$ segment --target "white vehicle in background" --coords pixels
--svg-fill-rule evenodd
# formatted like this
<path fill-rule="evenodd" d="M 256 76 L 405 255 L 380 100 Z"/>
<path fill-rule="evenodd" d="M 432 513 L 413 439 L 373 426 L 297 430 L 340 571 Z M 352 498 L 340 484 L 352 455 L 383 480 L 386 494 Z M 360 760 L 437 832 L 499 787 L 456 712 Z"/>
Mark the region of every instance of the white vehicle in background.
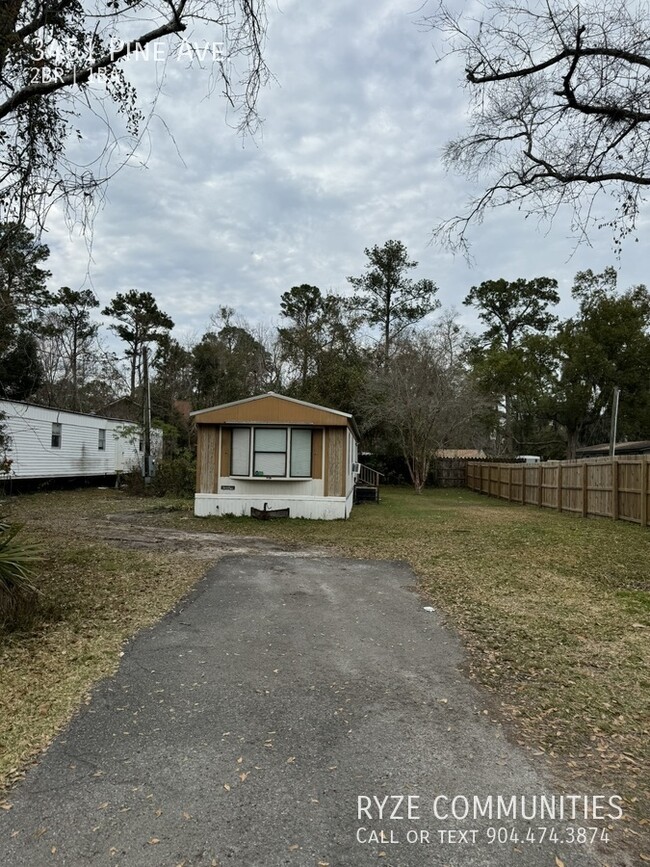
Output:
<path fill-rule="evenodd" d="M 541 457 L 537 455 L 517 455 L 514 459 L 518 462 L 533 464 L 540 463 L 541 461 Z"/>

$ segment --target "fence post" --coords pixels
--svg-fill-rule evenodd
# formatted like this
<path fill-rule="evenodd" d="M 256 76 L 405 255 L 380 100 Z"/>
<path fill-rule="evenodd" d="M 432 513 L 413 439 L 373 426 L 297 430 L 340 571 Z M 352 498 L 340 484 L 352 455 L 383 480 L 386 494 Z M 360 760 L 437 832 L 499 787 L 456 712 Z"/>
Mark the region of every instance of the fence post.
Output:
<path fill-rule="evenodd" d="M 583 462 L 582 485 L 582 517 L 584 518 L 588 517 L 589 511 L 588 505 L 589 505 L 588 471 L 588 464 Z"/>
<path fill-rule="evenodd" d="M 561 512 L 562 510 L 562 466 L 561 462 L 558 462 L 557 467 L 557 510 Z"/>
<path fill-rule="evenodd" d="M 619 516 L 619 466 L 617 458 L 613 456 L 611 471 L 612 478 L 611 493 L 611 511 L 613 520 L 618 520 Z"/>
<path fill-rule="evenodd" d="M 507 496 L 508 502 L 512 502 L 512 468 L 510 465 L 508 468 L 508 494 Z"/>
<path fill-rule="evenodd" d="M 641 511 L 640 509 L 641 526 L 645 528 L 648 524 L 648 468 L 649 464 L 647 459 L 644 455 L 641 459 L 641 467 L 642 471 L 641 480 Z"/>
<path fill-rule="evenodd" d="M 527 470 L 527 466 L 524 464 L 522 467 L 522 494 L 521 501 L 522 505 L 526 505 L 526 492 Z"/>
<path fill-rule="evenodd" d="M 538 507 L 541 508 L 543 504 L 543 466 L 540 462 L 538 465 Z"/>

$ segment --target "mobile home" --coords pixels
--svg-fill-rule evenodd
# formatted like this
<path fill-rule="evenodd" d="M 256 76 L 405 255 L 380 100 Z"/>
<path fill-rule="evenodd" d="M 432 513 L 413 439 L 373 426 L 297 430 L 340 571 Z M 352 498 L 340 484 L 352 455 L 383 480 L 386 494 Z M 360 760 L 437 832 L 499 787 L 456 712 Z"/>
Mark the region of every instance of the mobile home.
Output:
<path fill-rule="evenodd" d="M 0 451 L 0 479 L 26 480 L 63 478 L 115 476 L 141 466 L 143 453 L 142 428 L 131 421 L 57 409 L 19 401 L 0 400 L 0 423 L 4 429 L 5 445 Z M 152 451 L 159 452 L 162 441 L 160 431 L 152 431 Z"/>
<path fill-rule="evenodd" d="M 262 395 L 193 412 L 197 430 L 197 482 L 195 498 L 195 514 L 199 516 L 222 515 L 250 515 L 257 510 L 266 513 L 282 509 L 289 517 L 343 519 L 349 516 L 353 505 L 359 437 L 355 422 L 350 414 L 269 392 Z"/>

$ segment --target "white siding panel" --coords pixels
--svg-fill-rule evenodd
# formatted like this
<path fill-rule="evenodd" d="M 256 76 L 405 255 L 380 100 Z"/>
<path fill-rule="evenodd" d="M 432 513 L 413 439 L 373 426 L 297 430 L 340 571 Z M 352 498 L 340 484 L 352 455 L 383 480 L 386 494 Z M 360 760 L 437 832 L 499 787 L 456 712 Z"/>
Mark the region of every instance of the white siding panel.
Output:
<path fill-rule="evenodd" d="M 52 478 L 115 475 L 139 464 L 140 456 L 138 449 L 140 436 L 137 426 L 123 421 L 16 402 L 0 400 L 0 412 L 6 416 L 2 423 L 9 438 L 7 456 L 12 462 L 9 476 L 18 479 Z M 61 425 L 61 448 L 53 448 L 51 444 L 53 422 Z M 153 451 L 159 450 L 162 441 L 160 431 L 152 435 Z M 98 449 L 100 429 L 106 430 L 106 449 Z"/>
<path fill-rule="evenodd" d="M 250 516 L 251 505 L 262 510 L 265 501 L 269 510 L 289 508 L 291 518 L 301 518 L 331 520 L 348 518 L 349 512 L 345 497 L 341 497 L 259 496 L 237 497 L 198 493 L 195 496 L 195 515 L 202 517 L 225 515 Z"/>
<path fill-rule="evenodd" d="M 220 487 L 219 494 L 228 497 L 249 497 L 254 500 L 276 497 L 324 497 L 324 479 L 293 480 L 287 479 L 244 479 L 226 476 L 219 479 Z M 224 486 L 232 490 L 223 490 Z"/>

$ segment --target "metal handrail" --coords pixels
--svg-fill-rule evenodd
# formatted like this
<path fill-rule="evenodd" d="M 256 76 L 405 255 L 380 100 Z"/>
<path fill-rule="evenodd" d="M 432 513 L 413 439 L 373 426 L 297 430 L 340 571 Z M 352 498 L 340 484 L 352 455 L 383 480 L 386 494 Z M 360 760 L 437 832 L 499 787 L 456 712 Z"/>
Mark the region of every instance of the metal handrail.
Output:
<path fill-rule="evenodd" d="M 360 463 L 359 465 L 358 481 L 373 487 L 379 487 L 380 482 L 379 480 L 384 474 Z"/>

